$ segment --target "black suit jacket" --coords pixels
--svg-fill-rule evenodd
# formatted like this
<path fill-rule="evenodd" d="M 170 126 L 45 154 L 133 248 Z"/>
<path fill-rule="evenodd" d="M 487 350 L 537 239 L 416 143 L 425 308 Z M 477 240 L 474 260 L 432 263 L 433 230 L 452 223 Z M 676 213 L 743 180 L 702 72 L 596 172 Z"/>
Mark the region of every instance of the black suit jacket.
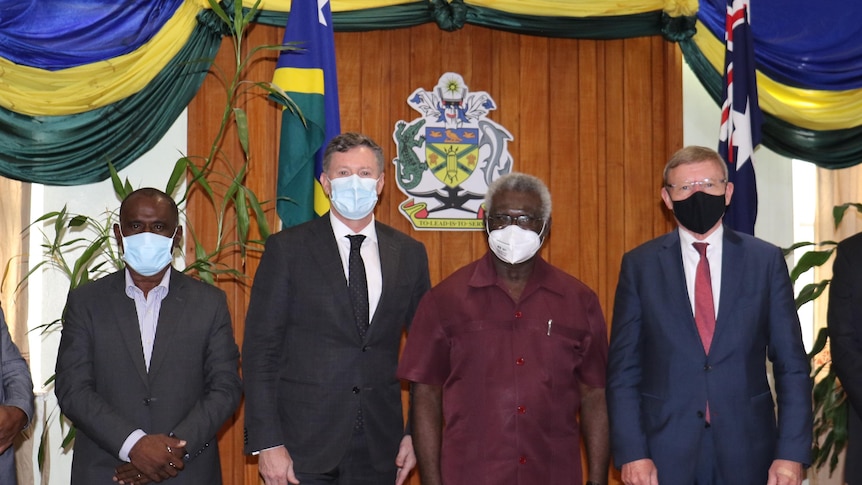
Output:
<path fill-rule="evenodd" d="M 848 397 L 850 405 L 848 421 L 848 444 L 845 469 L 845 481 L 851 485 L 862 484 L 862 404 L 862 232 L 841 242 L 837 248 L 837 255 L 833 264 L 833 276 L 830 286 L 828 312 L 828 327 L 832 360 L 832 365 Z"/>
<path fill-rule="evenodd" d="M 188 443 L 186 448 L 191 458 L 178 476 L 170 480 L 171 484 L 221 483 L 216 433 L 237 408 L 241 394 L 241 384 L 238 373 L 238 354 L 224 292 L 172 269 L 169 292 L 162 302 L 149 372 L 145 366 L 135 302 L 125 294 L 125 273 L 120 271 L 71 291 L 68 297 L 56 369 L 56 392 L 61 409 L 76 427 L 71 483 L 83 485 L 111 484 L 115 468 L 121 464 L 117 454 L 129 434 L 137 429 L 154 434 L 174 434 Z"/>
<path fill-rule="evenodd" d="M 400 382 L 395 375 L 402 332 L 409 326 L 419 301 L 430 286 L 426 251 L 422 244 L 384 224 L 376 223 L 383 284 L 381 298 L 364 340 L 360 339 L 354 319 L 345 276 L 329 217 L 325 216 L 269 237 L 254 282 L 246 323 L 243 350 L 243 371 L 246 399 L 245 417 L 246 452 L 250 453 L 283 444 L 290 453 L 297 470 L 308 473 L 328 472 L 337 465 L 349 443 L 358 409 L 362 407 L 366 436 L 375 469 L 385 470 L 392 467 L 404 431 Z"/>

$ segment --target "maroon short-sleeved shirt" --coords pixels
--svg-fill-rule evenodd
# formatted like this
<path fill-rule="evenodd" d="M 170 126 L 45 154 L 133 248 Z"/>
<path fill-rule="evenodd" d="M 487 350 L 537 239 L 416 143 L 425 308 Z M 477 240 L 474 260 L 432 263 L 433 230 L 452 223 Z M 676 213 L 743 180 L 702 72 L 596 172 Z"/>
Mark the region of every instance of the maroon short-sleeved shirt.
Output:
<path fill-rule="evenodd" d="M 490 255 L 457 271 L 426 294 L 415 315 L 398 370 L 398 377 L 416 382 L 442 386 L 444 427 L 441 466 L 446 485 L 515 484 L 519 485 L 582 484 L 577 415 L 580 405 L 579 383 L 596 388 L 604 388 L 608 345 L 606 326 L 596 294 L 578 280 L 538 258 L 531 276 L 519 301 L 513 301 L 497 278 Z"/>

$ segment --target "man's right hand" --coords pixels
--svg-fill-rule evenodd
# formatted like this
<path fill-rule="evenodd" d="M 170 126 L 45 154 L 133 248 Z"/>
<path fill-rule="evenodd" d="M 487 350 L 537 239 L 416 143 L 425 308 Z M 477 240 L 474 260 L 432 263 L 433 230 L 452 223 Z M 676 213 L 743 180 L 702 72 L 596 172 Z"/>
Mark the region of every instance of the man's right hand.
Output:
<path fill-rule="evenodd" d="M 263 479 L 266 485 L 282 485 L 293 484 L 295 485 L 300 483 L 296 478 L 292 459 L 287 449 L 283 446 L 278 446 L 273 448 L 261 451 L 259 454 L 259 472 Z"/>
<path fill-rule="evenodd" d="M 651 459 L 641 459 L 621 465 L 621 477 L 625 485 L 658 485 L 657 470 L 654 463 Z"/>
<path fill-rule="evenodd" d="M 143 436 L 132 448 L 129 453 L 130 462 L 143 474 L 153 482 L 158 482 L 176 476 L 184 467 L 183 459 L 178 459 L 172 452 L 186 447 L 186 441 L 162 434 Z"/>

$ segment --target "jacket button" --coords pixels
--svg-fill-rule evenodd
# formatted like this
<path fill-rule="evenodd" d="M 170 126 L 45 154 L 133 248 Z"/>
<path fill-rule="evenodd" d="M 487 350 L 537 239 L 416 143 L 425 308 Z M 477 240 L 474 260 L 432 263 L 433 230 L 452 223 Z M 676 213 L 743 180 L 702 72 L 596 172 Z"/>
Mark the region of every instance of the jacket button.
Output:
<path fill-rule="evenodd" d="M 358 394 L 360 391 L 361 390 L 357 387 L 353 387 L 352 390 L 353 394 Z"/>
<path fill-rule="evenodd" d="M 365 345 L 367 346 L 363 346 L 361 350 L 363 351 L 361 352 L 365 352 L 369 350 L 369 346 Z"/>
<path fill-rule="evenodd" d="M 704 417 L 704 413 L 702 411 L 698 411 L 697 413 L 697 417 L 699 418 L 703 418 Z"/>
<path fill-rule="evenodd" d="M 707 364 L 705 364 L 703 368 L 706 371 L 710 371 L 711 369 L 711 365 Z"/>
<path fill-rule="evenodd" d="M 149 398 L 145 398 L 143 399 L 143 403 L 145 406 L 149 406 L 151 402 L 151 399 Z"/>

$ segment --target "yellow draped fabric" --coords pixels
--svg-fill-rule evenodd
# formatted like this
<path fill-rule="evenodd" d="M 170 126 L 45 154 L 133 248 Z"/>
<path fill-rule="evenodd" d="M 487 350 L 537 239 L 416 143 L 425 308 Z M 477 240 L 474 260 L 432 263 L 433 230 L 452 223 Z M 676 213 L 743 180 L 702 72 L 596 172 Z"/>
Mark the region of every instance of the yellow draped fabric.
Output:
<path fill-rule="evenodd" d="M 759 101 L 762 110 L 798 127 L 819 131 L 842 129 L 862 125 L 862 89 L 839 91 L 830 91 L 795 88 L 780 83 L 757 71 L 757 77 Z M 723 40 L 717 39 L 706 26 L 697 22 L 697 34 L 692 38 L 715 70 L 723 73 L 725 48 Z"/>
<path fill-rule="evenodd" d="M 163 29 L 145 45 L 131 53 L 108 60 L 55 71 L 49 71 L 15 64 L 0 57 L 0 106 L 11 111 L 29 115 L 68 115 L 92 110 L 118 101 L 140 91 L 172 60 L 187 42 L 196 24 L 196 17 L 207 0 L 186 0 Z"/>

